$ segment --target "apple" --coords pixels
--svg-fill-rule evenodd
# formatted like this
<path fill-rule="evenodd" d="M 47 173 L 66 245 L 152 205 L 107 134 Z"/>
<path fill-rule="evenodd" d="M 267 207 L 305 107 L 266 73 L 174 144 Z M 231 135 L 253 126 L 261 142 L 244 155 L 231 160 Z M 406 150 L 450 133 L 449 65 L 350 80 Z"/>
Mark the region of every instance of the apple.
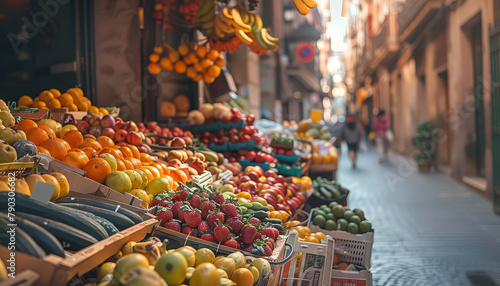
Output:
<path fill-rule="evenodd" d="M 123 120 L 119 118 L 115 118 L 115 124 L 114 128 L 116 132 L 117 131 L 121 129 L 122 129 L 123 125 L 124 125 L 124 121 Z"/>
<path fill-rule="evenodd" d="M 248 178 L 249 176 L 252 181 L 257 183 L 258 181 L 259 183 L 259 174 L 257 172 L 253 171 L 252 171 L 248 173 Z"/>
<path fill-rule="evenodd" d="M 115 131 L 113 128 L 107 127 L 102 130 L 102 135 L 105 136 L 106 136 L 114 140 L 116 132 Z"/>
<path fill-rule="evenodd" d="M 144 145 L 139 145 L 141 146 L 137 146 L 137 149 L 142 153 L 147 153 L 148 150 L 147 149 Z"/>
<path fill-rule="evenodd" d="M 232 178 L 227 181 L 231 181 L 233 182 L 237 185 L 238 185 L 242 182 L 241 181 L 239 176 L 233 176 Z"/>
<path fill-rule="evenodd" d="M 296 198 L 298 199 L 303 203 L 305 203 L 306 199 L 304 195 L 301 193 L 299 192 L 295 194 Z"/>
<path fill-rule="evenodd" d="M 142 128 L 141 129 L 143 128 L 146 129 L 146 127 L 143 122 L 141 122 L 137 124 L 138 128 Z"/>
<path fill-rule="evenodd" d="M 273 171 L 269 170 L 267 170 L 264 174 L 265 177 L 271 177 L 275 178 L 277 175 L 277 173 Z"/>
<path fill-rule="evenodd" d="M 102 128 L 113 128 L 115 124 L 115 119 L 110 115 L 107 115 L 103 116 L 100 122 Z"/>
<path fill-rule="evenodd" d="M 88 123 L 88 122 L 81 120 L 83 121 L 80 121 L 77 125 L 77 129 L 83 134 L 87 134 L 89 130 L 90 126 Z"/>
<path fill-rule="evenodd" d="M 251 179 L 249 176 L 245 175 L 240 178 L 240 183 L 244 183 L 252 180 Z"/>
<path fill-rule="evenodd" d="M 236 184 L 237 183 L 231 180 L 229 180 L 225 182 L 227 183 L 225 184 L 228 184 L 232 186 L 233 186 L 234 189 L 237 189 L 238 187 L 238 185 Z"/>
<path fill-rule="evenodd" d="M 124 129 L 120 129 L 116 131 L 115 138 L 118 142 L 123 142 L 127 140 L 128 132 Z"/>
<path fill-rule="evenodd" d="M 287 211 L 288 213 L 288 210 L 284 204 L 278 203 L 277 203 L 275 207 L 275 210 L 278 211 Z"/>
<path fill-rule="evenodd" d="M 173 147 L 183 147 L 187 144 L 186 143 L 182 138 L 177 137 L 172 140 L 171 145 Z"/>
<path fill-rule="evenodd" d="M 266 182 L 272 185 L 276 183 L 276 179 L 273 177 L 267 177 L 266 180 Z"/>
<path fill-rule="evenodd" d="M 150 121 L 147 125 L 147 129 L 151 131 L 153 131 L 157 128 L 154 127 L 157 126 L 157 122 L 153 121 L 151 123 Z"/>
<path fill-rule="evenodd" d="M 279 183 L 280 183 L 284 184 L 286 181 L 285 177 L 281 175 L 279 175 L 276 177 L 276 181 Z"/>
<path fill-rule="evenodd" d="M 88 133 L 96 137 L 97 137 L 101 136 L 102 128 L 101 129 L 100 125 L 96 124 L 97 125 L 93 125 L 89 128 Z"/>
<path fill-rule="evenodd" d="M 230 115 L 229 117 L 225 117 L 221 118 L 221 122 L 224 124 L 228 124 L 231 120 L 231 119 Z"/>
<path fill-rule="evenodd" d="M 99 123 L 102 118 L 102 116 L 100 115 L 94 114 L 96 115 L 92 115 L 90 119 L 88 121 L 89 124 L 92 125 L 96 122 Z"/>
<path fill-rule="evenodd" d="M 268 202 L 268 204 L 272 205 L 273 207 L 276 206 L 276 201 L 275 197 L 269 194 L 265 194 L 261 197 L 264 199 Z"/>
<path fill-rule="evenodd" d="M 239 137 L 236 135 L 232 135 L 231 139 L 231 143 L 234 144 L 240 143 L 239 142 Z"/>
<path fill-rule="evenodd" d="M 134 131 L 130 131 L 127 136 L 127 137 L 126 141 L 131 144 L 134 145 L 141 145 L 143 140 L 142 141 L 142 137 L 138 132 Z"/>
<path fill-rule="evenodd" d="M 267 162 L 266 154 L 262 153 L 263 152 L 258 152 L 255 159 L 255 162 L 261 164 Z"/>
<path fill-rule="evenodd" d="M 255 182 L 251 181 L 248 181 L 241 184 L 240 184 L 239 188 L 241 191 L 250 192 L 255 192 L 257 189 L 257 184 Z"/>
<path fill-rule="evenodd" d="M 128 143 L 124 141 L 125 142 L 120 142 L 116 143 L 116 146 L 125 147 L 127 147 L 129 144 Z"/>
<path fill-rule="evenodd" d="M 231 128 L 229 131 L 229 135 L 233 136 L 231 135 L 237 135 L 239 133 L 237 129 L 235 128 Z"/>
<path fill-rule="evenodd" d="M 251 136 L 247 134 L 246 134 L 241 138 L 241 142 L 244 143 L 249 142 L 247 141 L 251 140 Z"/>
<path fill-rule="evenodd" d="M 258 173 L 259 177 L 264 175 L 264 173 L 263 169 L 259 166 L 255 166 L 254 169 L 254 170 Z"/>
<path fill-rule="evenodd" d="M 80 120 L 83 121 L 88 123 L 91 117 L 92 116 L 88 114 L 84 116 L 84 117 Z"/>
<path fill-rule="evenodd" d="M 256 156 L 256 152 L 254 151 L 249 151 L 246 156 L 247 160 L 251 162 L 253 162 L 254 161 Z"/>
<path fill-rule="evenodd" d="M 146 136 L 145 142 L 148 144 L 153 144 L 156 142 L 153 142 L 153 139 L 155 138 L 147 137 Z"/>

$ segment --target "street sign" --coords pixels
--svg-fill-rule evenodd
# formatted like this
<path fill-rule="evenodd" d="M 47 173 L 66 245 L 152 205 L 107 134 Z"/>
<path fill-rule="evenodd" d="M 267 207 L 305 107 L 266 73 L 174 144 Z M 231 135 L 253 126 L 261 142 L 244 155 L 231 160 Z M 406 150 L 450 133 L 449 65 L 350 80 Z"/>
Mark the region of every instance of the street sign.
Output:
<path fill-rule="evenodd" d="M 312 44 L 306 43 L 302 43 L 297 47 L 296 54 L 296 58 L 301 62 L 306 63 L 310 62 L 314 59 L 315 55 L 314 47 Z"/>

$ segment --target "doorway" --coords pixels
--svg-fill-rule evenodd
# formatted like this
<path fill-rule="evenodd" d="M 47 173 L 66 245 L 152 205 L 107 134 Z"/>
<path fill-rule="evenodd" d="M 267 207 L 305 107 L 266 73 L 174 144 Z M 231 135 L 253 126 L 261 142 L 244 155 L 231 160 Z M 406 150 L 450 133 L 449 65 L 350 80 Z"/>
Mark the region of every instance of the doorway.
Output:
<path fill-rule="evenodd" d="M 473 57 L 472 56 L 473 64 L 473 74 L 475 106 L 475 133 L 476 137 L 475 152 L 476 175 L 480 177 L 485 177 L 485 150 L 486 146 L 485 131 L 485 117 L 484 102 L 483 63 L 482 40 L 482 24 L 480 20 L 471 27 L 471 42 Z"/>

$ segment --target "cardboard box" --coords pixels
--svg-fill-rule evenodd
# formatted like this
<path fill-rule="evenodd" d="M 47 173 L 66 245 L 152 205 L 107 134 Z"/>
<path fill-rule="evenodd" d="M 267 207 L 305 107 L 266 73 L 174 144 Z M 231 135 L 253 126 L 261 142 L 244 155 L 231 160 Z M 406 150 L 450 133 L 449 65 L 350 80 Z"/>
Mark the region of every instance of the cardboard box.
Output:
<path fill-rule="evenodd" d="M 107 198 L 107 199 L 138 207 L 140 207 L 143 201 L 128 193 L 122 194 L 104 185 L 85 177 L 85 172 L 82 170 L 43 154 L 39 154 L 43 162 L 49 162 L 40 168 L 40 172 L 47 173 L 58 172 L 64 174 L 67 178 L 72 192 L 93 195 L 99 197 Z"/>
<path fill-rule="evenodd" d="M 44 109 L 38 109 L 38 111 L 36 112 L 16 112 L 15 109 L 12 113 L 13 116 L 16 117 L 20 117 L 23 119 L 30 119 L 36 121 L 43 119 L 47 119 L 51 118 L 51 114 L 50 110 Z"/>
<path fill-rule="evenodd" d="M 293 257 L 284 267 L 282 277 L 278 285 L 285 286 L 297 285 L 318 286 L 330 285 L 331 274 L 333 263 L 333 253 L 335 245 L 334 241 L 330 236 L 326 236 L 320 244 L 316 243 L 302 242 L 298 241 L 298 234 L 295 230 L 289 233 L 288 242 L 293 246 L 294 252 Z M 302 256 L 298 270 L 298 277 L 295 277 L 297 259 L 297 255 L 302 252 Z"/>
<path fill-rule="evenodd" d="M 75 120 L 79 121 L 80 120 L 86 115 L 89 114 L 85 111 L 68 111 L 68 108 L 66 107 L 62 107 L 64 108 L 54 109 L 51 110 L 52 114 L 52 118 L 58 122 L 61 122 L 63 119 L 65 114 L 72 114 Z"/>
<path fill-rule="evenodd" d="M 140 241 L 152 232 L 157 223 L 157 219 L 152 219 L 138 224 L 84 249 L 64 258 L 53 255 L 49 255 L 43 259 L 39 259 L 23 253 L 15 252 L 16 262 L 16 271 L 19 273 L 26 270 L 32 270 L 40 275 L 39 279 L 33 284 L 42 286 L 51 285 L 66 285 L 69 280 L 76 275 L 83 275 L 99 265 L 119 251 L 129 241 Z M 9 257 L 11 251 L 4 246 L 0 246 L 0 257 Z"/>
<path fill-rule="evenodd" d="M 345 271 L 332 269 L 331 286 L 373 286 L 373 282 L 372 273 L 366 270 L 358 271 Z"/>
<path fill-rule="evenodd" d="M 0 286 L 29 286 L 34 285 L 34 284 L 40 276 L 39 274 L 33 271 L 29 270 L 25 270 L 25 271 L 15 275 L 15 278 L 7 278 L 7 280 L 0 282 Z"/>

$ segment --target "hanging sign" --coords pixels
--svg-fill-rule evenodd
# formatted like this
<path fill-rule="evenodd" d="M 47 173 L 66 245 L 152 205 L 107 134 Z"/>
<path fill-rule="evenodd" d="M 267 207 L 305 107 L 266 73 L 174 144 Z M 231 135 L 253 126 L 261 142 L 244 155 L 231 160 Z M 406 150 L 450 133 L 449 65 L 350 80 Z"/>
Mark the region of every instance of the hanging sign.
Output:
<path fill-rule="evenodd" d="M 296 54 L 296 58 L 301 62 L 306 63 L 310 62 L 314 59 L 315 55 L 314 47 L 312 44 L 306 43 L 302 43 L 297 47 Z"/>

